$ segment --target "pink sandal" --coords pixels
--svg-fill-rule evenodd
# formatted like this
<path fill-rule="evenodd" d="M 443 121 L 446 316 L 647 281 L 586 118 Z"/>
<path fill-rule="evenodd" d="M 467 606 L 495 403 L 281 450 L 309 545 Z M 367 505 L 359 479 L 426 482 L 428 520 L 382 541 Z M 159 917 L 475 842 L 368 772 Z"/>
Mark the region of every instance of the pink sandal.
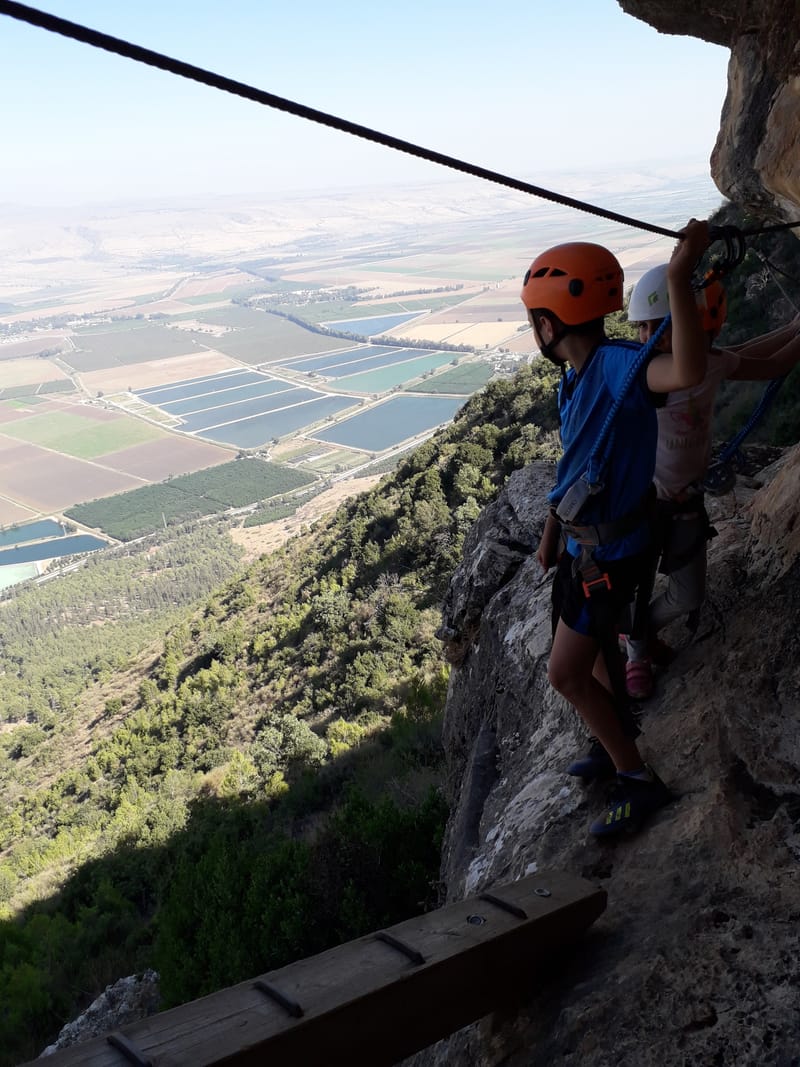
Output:
<path fill-rule="evenodd" d="M 641 660 L 627 661 L 626 666 L 626 688 L 629 698 L 636 700 L 644 700 L 650 697 L 653 691 L 653 678 L 650 658 Z"/>

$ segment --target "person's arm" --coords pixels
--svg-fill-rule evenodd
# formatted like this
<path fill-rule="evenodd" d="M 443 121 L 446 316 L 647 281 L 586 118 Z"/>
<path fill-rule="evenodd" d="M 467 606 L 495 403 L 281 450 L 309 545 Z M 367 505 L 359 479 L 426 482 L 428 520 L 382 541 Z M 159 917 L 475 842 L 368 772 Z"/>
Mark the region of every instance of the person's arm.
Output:
<path fill-rule="evenodd" d="M 788 374 L 800 361 L 800 330 L 798 330 L 776 350 L 767 356 L 751 357 L 749 352 L 739 355 L 737 366 L 725 376 L 730 380 L 745 381 L 756 381 L 780 378 Z"/>
<path fill-rule="evenodd" d="M 800 330 L 800 313 L 788 323 L 772 331 L 737 345 L 726 345 L 724 350 L 749 359 L 769 359 L 795 338 Z"/>
<path fill-rule="evenodd" d="M 647 366 L 647 385 L 653 393 L 666 393 L 691 387 L 700 383 L 705 376 L 708 347 L 708 341 L 702 327 L 691 285 L 692 273 L 698 260 L 709 244 L 707 223 L 691 220 L 683 231 L 684 235 L 674 250 L 668 267 L 667 276 L 670 303 L 672 336 L 671 353 L 654 357 Z"/>
<path fill-rule="evenodd" d="M 560 534 L 560 522 L 551 510 L 547 517 L 539 546 L 536 553 L 537 560 L 544 571 L 548 571 L 557 562 L 558 546 Z"/>

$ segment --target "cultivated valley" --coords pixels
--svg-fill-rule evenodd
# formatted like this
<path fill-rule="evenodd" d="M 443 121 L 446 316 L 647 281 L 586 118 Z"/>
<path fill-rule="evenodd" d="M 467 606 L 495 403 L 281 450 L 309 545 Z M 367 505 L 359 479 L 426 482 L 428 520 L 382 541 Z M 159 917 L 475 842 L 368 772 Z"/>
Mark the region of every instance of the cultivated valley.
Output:
<path fill-rule="evenodd" d="M 0 566 L 33 566 L 36 575 L 10 583 L 1 606 L 0 787 L 6 814 L 0 829 L 0 1063 L 32 1057 L 111 980 L 154 966 L 168 1007 L 401 919 L 436 904 L 445 807 L 440 723 L 449 676 L 437 634 L 441 602 L 471 526 L 515 469 L 558 458 L 554 368 L 535 358 L 517 294 L 533 242 L 549 243 L 560 224 L 551 211 L 465 195 L 455 220 L 452 200 L 429 191 L 364 214 L 344 198 L 332 205 L 325 228 L 308 208 L 224 210 L 203 239 L 196 218 L 159 213 L 144 214 L 135 233 L 112 214 L 86 229 L 65 227 L 58 244 L 19 260 L 15 283 L 5 262 L 0 321 L 0 474 L 3 514 L 0 553 L 50 545 L 53 555 Z M 665 254 L 663 244 L 635 235 L 618 241 L 632 278 Z M 789 420 L 796 381 L 766 433 L 797 434 Z M 80 533 L 103 541 L 87 554 L 63 541 Z M 668 189 L 661 191 L 671 225 L 679 222 Z M 416 216 L 422 202 L 433 205 L 424 229 Z M 246 537 L 262 529 L 264 552 Z M 739 417 L 729 397 L 722 418 Z"/>

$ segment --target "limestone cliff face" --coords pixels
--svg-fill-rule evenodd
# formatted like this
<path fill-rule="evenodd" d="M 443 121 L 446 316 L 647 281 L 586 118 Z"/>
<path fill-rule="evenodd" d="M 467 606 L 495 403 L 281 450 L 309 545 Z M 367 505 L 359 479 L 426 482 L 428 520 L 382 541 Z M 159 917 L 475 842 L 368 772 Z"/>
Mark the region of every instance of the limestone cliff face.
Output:
<path fill-rule="evenodd" d="M 667 635 L 682 649 L 676 661 L 658 677 L 656 696 L 643 707 L 641 748 L 678 795 L 639 835 L 603 845 L 587 837 L 587 824 L 604 804 L 603 786 L 585 787 L 562 773 L 565 765 L 586 743 L 577 715 L 547 684 L 550 583 L 524 545 L 536 542 L 553 471 L 535 465 L 514 475 L 474 528 L 444 607 L 453 669 L 446 716 L 453 812 L 444 849 L 443 876 L 450 899 L 538 870 L 564 869 L 607 888 L 609 908 L 579 949 L 552 961 L 552 980 L 505 1016 L 484 1020 L 416 1058 L 418 1065 L 537 1067 L 558 1063 L 570 1067 L 706 1065 L 797 1065 L 800 1061 L 800 956 L 796 950 L 800 909 L 800 655 L 800 447 L 749 484 L 710 503 L 719 536 L 711 543 L 709 597 L 695 638 L 679 623 Z"/>
<path fill-rule="evenodd" d="M 799 217 L 800 197 L 800 2 L 793 0 L 717 0 L 713 3 L 691 0 L 617 0 L 624 11 L 667 33 L 693 36 L 731 48 L 728 76 L 728 91 L 721 118 L 721 127 L 711 159 L 712 176 L 721 191 L 733 201 L 764 214 L 793 221 Z"/>

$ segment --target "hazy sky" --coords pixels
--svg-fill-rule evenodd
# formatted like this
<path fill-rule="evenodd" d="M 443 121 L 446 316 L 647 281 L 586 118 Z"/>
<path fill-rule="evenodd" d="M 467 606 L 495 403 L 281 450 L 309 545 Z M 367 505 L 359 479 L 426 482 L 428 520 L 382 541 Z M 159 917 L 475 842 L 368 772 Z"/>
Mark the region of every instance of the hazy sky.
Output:
<path fill-rule="evenodd" d="M 696 160 L 701 170 L 713 148 L 726 89 L 728 50 L 689 38 L 666 36 L 623 13 L 615 0 L 512 0 L 498 5 L 456 0 L 339 0 L 335 3 L 258 0 L 45 0 L 33 6 L 290 99 L 462 159 L 539 184 L 549 171 L 613 169 L 661 161 Z M 138 197 L 328 189 L 401 181 L 422 182 L 453 178 L 453 172 L 112 55 L 0 15 L 3 165 L 0 169 L 0 203 L 90 203 Z"/>

